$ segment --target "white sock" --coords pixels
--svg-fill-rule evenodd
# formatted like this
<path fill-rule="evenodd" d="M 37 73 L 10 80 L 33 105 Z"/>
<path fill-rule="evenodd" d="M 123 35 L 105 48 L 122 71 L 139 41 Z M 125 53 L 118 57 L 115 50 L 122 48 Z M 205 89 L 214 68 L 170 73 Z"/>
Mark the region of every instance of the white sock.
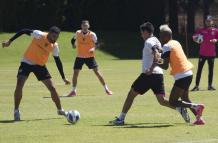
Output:
<path fill-rule="evenodd" d="M 14 109 L 14 112 L 19 112 L 19 109 Z"/>
<path fill-rule="evenodd" d="M 76 92 L 76 87 L 73 86 L 72 88 L 73 89 L 71 90 Z"/>
<path fill-rule="evenodd" d="M 104 86 L 105 90 L 109 90 L 108 86 L 105 84 Z"/>
<path fill-rule="evenodd" d="M 192 103 L 191 108 L 194 109 L 196 108 L 198 104 Z"/>
<path fill-rule="evenodd" d="M 124 120 L 126 116 L 126 113 L 121 112 L 119 118 L 120 120 Z"/>

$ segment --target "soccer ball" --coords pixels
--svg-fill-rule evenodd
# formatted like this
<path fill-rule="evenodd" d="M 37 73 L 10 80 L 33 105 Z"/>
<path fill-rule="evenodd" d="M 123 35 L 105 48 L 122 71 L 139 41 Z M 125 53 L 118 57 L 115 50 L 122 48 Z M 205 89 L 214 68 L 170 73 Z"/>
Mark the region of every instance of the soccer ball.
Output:
<path fill-rule="evenodd" d="M 196 42 L 200 44 L 201 43 L 203 42 L 203 35 L 199 34 L 194 37 L 194 38 Z"/>
<path fill-rule="evenodd" d="M 78 121 L 79 121 L 80 117 L 80 113 L 76 110 L 71 110 L 70 112 L 69 110 L 66 117 L 69 123 L 74 124 Z"/>

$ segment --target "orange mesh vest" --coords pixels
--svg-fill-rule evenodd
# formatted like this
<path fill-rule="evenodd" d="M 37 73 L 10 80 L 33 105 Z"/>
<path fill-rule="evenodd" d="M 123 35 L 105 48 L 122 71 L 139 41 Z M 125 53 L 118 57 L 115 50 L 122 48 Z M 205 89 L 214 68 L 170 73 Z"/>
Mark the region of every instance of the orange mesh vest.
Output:
<path fill-rule="evenodd" d="M 169 62 L 171 67 L 171 74 L 174 75 L 185 72 L 192 69 L 193 67 L 192 63 L 188 61 L 188 60 L 186 56 L 183 51 L 182 47 L 179 42 L 174 40 L 170 40 L 167 44 L 171 47 L 170 58 Z"/>
<path fill-rule="evenodd" d="M 96 56 L 93 54 L 95 53 L 90 53 L 89 51 L 90 49 L 95 47 L 95 44 L 93 40 L 93 32 L 89 31 L 91 32 L 89 32 L 85 35 L 80 31 L 82 30 L 80 30 L 76 32 L 76 39 L 77 53 L 77 57 L 87 58 Z"/>
<path fill-rule="evenodd" d="M 54 48 L 54 44 L 50 43 L 47 38 L 48 33 L 44 33 L 44 35 L 39 39 L 33 38 L 32 42 L 31 43 L 26 51 L 24 55 L 24 59 L 25 58 L 30 61 L 38 65 L 42 65 L 41 66 L 45 65 L 48 60 L 48 59 L 50 52 L 52 52 Z"/>

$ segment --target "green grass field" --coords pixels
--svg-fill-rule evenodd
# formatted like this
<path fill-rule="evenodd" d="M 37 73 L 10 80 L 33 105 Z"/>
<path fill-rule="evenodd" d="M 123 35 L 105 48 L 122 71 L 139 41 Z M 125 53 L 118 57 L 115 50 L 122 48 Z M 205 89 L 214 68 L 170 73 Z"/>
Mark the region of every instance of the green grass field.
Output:
<path fill-rule="evenodd" d="M 117 58 L 99 51 L 97 51 L 97 60 L 101 70 L 104 75 L 109 86 L 113 90 L 114 95 L 110 97 L 105 94 L 103 89 L 93 72 L 84 67 L 79 78 L 78 89 L 78 96 L 73 98 L 61 98 L 62 105 L 66 110 L 75 109 L 79 110 L 81 114 L 81 120 L 75 125 L 70 125 L 64 117 L 57 116 L 55 107 L 46 88 L 32 75 L 29 78 L 23 92 L 23 97 L 20 108 L 22 115 L 22 122 L 13 122 L 13 96 L 16 80 L 16 75 L 20 60 L 24 51 L 30 40 L 28 36 L 23 36 L 15 41 L 9 48 L 4 49 L 0 48 L 0 139 L 0 143 L 97 143 L 210 143 L 218 143 L 218 118 L 217 114 L 218 104 L 217 105 L 218 98 L 217 91 L 207 91 L 207 65 L 205 65 L 201 83 L 202 92 L 190 92 L 191 99 L 196 102 L 204 103 L 206 106 L 204 114 L 206 125 L 202 126 L 193 126 L 185 124 L 183 120 L 177 112 L 159 105 L 150 90 L 146 95 L 137 97 L 132 108 L 127 116 L 126 121 L 127 125 L 123 126 L 109 126 L 107 122 L 118 116 L 120 112 L 127 93 L 132 83 L 139 74 L 141 70 L 141 64 L 140 60 L 120 60 Z M 71 33 L 62 33 L 59 40 L 60 50 L 66 76 L 71 80 L 72 74 L 72 67 L 75 56 L 75 50 L 72 50 L 70 43 Z M 49 61 L 47 65 L 57 89 L 60 95 L 64 95 L 71 90 L 71 86 L 66 86 L 62 81 L 52 57 Z M 165 82 L 166 92 L 169 93 L 173 84 L 173 80 L 168 71 L 165 74 Z M 218 60 L 215 64 L 214 84 L 217 89 L 218 77 Z M 0 34 L 0 41 L 7 39 L 12 34 Z M 194 65 L 197 65 L 197 59 L 191 59 Z M 196 67 L 193 72 L 196 73 Z M 194 80 L 192 86 L 194 85 Z"/>

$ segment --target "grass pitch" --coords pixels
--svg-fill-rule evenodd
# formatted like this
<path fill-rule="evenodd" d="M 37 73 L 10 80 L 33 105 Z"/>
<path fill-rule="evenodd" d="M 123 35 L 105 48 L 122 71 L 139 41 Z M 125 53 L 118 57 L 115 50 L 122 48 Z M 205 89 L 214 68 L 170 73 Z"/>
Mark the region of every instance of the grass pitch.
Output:
<path fill-rule="evenodd" d="M 218 98 L 217 91 L 207 91 L 207 65 L 205 65 L 200 86 L 202 90 L 198 92 L 191 92 L 190 94 L 192 101 L 206 104 L 205 111 L 203 115 L 206 121 L 206 125 L 202 126 L 194 126 L 186 125 L 183 120 L 177 112 L 159 105 L 150 90 L 146 95 L 137 97 L 130 111 L 127 116 L 125 126 L 109 126 L 107 122 L 119 115 L 124 101 L 132 83 L 140 73 L 141 69 L 141 64 L 140 60 L 121 60 L 97 50 L 97 61 L 102 72 L 109 86 L 115 94 L 110 97 L 105 94 L 103 89 L 93 72 L 84 67 L 79 77 L 78 84 L 78 96 L 73 98 L 61 98 L 62 105 L 66 110 L 77 109 L 81 114 L 81 120 L 75 125 L 69 124 L 66 119 L 57 115 L 55 106 L 51 100 L 49 93 L 42 83 L 38 82 L 32 73 L 29 78 L 23 92 L 23 98 L 20 106 L 22 122 L 13 122 L 13 94 L 15 87 L 17 70 L 23 53 L 30 41 L 30 37 L 24 36 L 18 39 L 8 48 L 4 49 L 0 49 L 0 137 L 0 143 L 47 143 L 49 142 L 56 143 L 147 143 L 217 143 L 218 141 L 218 118 L 217 114 L 218 104 L 217 105 Z M 61 35 L 59 40 L 60 50 L 60 55 L 63 62 L 65 72 L 67 78 L 71 79 L 73 62 L 75 57 L 75 50 L 72 50 L 70 43 L 71 34 L 66 32 Z M 71 90 L 71 86 L 66 86 L 62 81 L 52 57 L 47 65 L 60 96 L 65 94 Z M 173 83 L 173 79 L 169 74 L 169 72 L 165 72 L 165 84 L 166 92 L 169 93 Z M 218 77 L 217 73 L 218 67 L 218 63 L 216 60 L 214 72 L 214 84 L 217 89 Z M 0 41 L 10 38 L 11 34 L 0 34 Z M 191 59 L 192 63 L 197 66 L 197 59 Z M 194 87 L 194 80 L 191 86 Z M 196 67 L 193 72 L 196 73 Z"/>

